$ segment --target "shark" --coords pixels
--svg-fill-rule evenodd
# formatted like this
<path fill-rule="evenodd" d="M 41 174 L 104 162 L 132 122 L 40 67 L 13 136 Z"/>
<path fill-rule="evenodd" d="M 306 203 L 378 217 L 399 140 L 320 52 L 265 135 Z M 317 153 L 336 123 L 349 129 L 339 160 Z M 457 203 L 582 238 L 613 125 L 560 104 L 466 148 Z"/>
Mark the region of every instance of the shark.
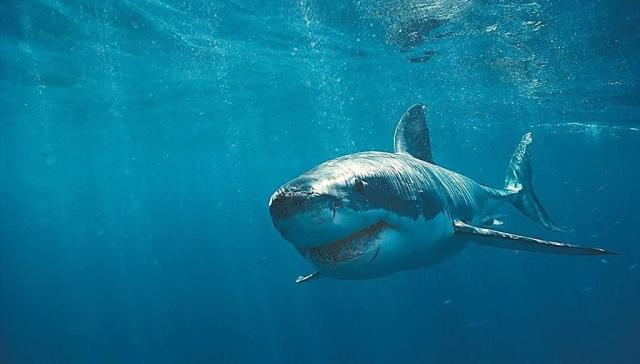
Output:
<path fill-rule="evenodd" d="M 345 155 L 320 164 L 278 188 L 269 198 L 269 211 L 274 226 L 281 236 L 315 267 L 312 273 L 299 276 L 295 282 L 300 283 L 323 277 L 339 279 L 371 279 L 403 271 L 422 269 L 442 262 L 455 255 L 471 244 L 490 247 L 551 254 L 574 255 L 605 255 L 618 253 L 604 249 L 574 245 L 496 230 L 503 223 L 495 217 L 504 205 L 512 205 L 535 223 L 553 231 L 563 231 L 551 219 L 536 195 L 532 184 L 531 147 L 533 140 L 532 132 L 526 133 L 519 142 L 508 166 L 504 185 L 499 188 L 492 188 L 436 164 L 433 158 L 425 104 L 415 104 L 404 113 L 397 125 L 394 136 L 394 152 L 368 151 Z"/>

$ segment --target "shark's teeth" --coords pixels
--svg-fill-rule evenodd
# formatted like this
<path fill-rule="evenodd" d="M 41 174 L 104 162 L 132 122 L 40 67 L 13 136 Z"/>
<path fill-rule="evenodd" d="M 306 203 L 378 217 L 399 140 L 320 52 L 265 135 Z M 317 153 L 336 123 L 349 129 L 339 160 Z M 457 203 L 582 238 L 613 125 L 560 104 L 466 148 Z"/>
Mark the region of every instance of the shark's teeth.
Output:
<path fill-rule="evenodd" d="M 376 245 L 381 232 L 388 224 L 382 220 L 377 223 L 356 232 L 344 238 L 326 245 L 309 249 L 308 253 L 308 257 L 318 264 L 329 265 L 333 265 L 355 260 L 363 255 Z"/>

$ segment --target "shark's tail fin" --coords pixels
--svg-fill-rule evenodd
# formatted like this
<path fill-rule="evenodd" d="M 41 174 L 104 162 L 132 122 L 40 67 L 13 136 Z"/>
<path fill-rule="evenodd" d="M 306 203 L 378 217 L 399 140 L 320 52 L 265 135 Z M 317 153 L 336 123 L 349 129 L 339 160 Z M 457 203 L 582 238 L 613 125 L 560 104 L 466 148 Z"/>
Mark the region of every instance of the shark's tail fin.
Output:
<path fill-rule="evenodd" d="M 528 147 L 534 141 L 530 132 L 523 136 L 512 157 L 510 162 L 505 181 L 505 189 L 513 193 L 512 204 L 528 217 L 539 224 L 555 231 L 562 231 L 551 219 L 546 212 L 535 194 L 532 183 L 532 172 L 529 152 Z"/>

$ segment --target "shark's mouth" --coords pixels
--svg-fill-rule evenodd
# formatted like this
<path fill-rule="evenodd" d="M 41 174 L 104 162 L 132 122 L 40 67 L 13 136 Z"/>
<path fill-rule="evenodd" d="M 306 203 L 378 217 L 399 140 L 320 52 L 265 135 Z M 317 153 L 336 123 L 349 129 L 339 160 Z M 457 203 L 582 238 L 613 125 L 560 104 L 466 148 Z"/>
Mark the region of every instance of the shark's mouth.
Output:
<path fill-rule="evenodd" d="M 377 257 L 380 249 L 379 242 L 382 231 L 389 226 L 385 221 L 380 221 L 372 225 L 333 242 L 319 247 L 310 248 L 307 252 L 308 257 L 317 264 L 326 265 L 334 265 L 359 259 L 366 255 L 371 255 L 365 264 L 371 264 Z"/>

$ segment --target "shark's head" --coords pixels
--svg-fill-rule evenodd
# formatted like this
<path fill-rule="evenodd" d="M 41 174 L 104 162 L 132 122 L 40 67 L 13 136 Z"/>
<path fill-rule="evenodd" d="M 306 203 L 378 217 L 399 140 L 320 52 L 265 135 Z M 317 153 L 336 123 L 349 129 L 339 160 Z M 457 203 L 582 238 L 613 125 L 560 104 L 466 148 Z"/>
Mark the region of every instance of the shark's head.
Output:
<path fill-rule="evenodd" d="M 274 226 L 286 240 L 298 247 L 310 248 L 327 245 L 373 227 L 384 220 L 385 212 L 367 203 L 366 194 L 370 183 L 366 179 L 366 170 L 356 158 L 347 158 L 343 157 L 322 164 L 280 187 L 270 198 L 269 207 Z"/>
<path fill-rule="evenodd" d="M 271 196 L 269 207 L 274 226 L 286 240 L 294 244 L 300 252 L 318 266 L 354 265 L 372 262 L 378 255 L 381 241 L 380 236 L 384 231 L 392 228 L 389 218 L 390 212 L 370 197 L 377 189 L 380 196 L 392 197 L 393 186 L 382 178 L 374 178 L 375 168 L 371 168 L 376 162 L 365 156 L 353 155 L 332 160 L 324 163 L 282 186 Z"/>

